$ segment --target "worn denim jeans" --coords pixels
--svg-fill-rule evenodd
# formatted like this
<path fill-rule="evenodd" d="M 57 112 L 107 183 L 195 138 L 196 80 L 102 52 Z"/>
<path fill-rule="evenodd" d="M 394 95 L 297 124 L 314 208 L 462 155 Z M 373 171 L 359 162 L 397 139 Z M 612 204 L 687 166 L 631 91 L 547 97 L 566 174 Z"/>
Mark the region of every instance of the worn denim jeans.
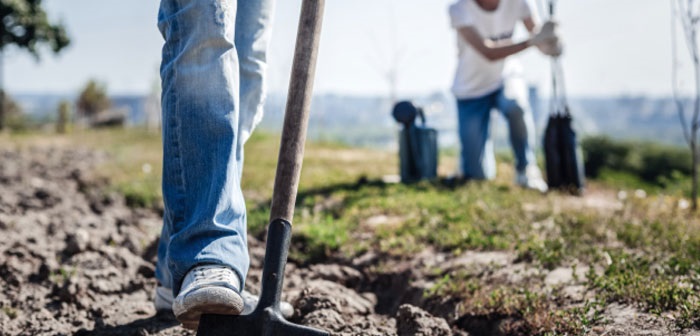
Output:
<path fill-rule="evenodd" d="M 158 26 L 165 40 L 161 63 L 163 122 L 163 192 L 165 207 L 163 228 L 158 251 L 157 278 L 162 285 L 173 289 L 175 296 L 179 292 L 182 280 L 190 269 L 200 264 L 218 264 L 231 267 L 244 283 L 249 265 L 247 245 L 245 204 L 241 189 L 244 144 L 261 118 L 264 93 L 266 60 L 273 0 L 162 0 L 158 17 Z"/>
<path fill-rule="evenodd" d="M 503 86 L 495 91 L 481 97 L 457 100 L 459 126 L 458 130 L 461 143 L 461 166 L 464 178 L 480 180 L 494 178 L 496 174 L 496 164 L 493 145 L 490 135 L 490 128 L 491 112 L 494 108 L 500 111 L 508 122 L 510 139 L 515 158 L 517 172 L 524 172 L 527 166 L 536 162 L 534 151 L 535 137 L 535 126 L 528 98 L 528 92 L 524 81 L 518 78 L 506 79 Z"/>

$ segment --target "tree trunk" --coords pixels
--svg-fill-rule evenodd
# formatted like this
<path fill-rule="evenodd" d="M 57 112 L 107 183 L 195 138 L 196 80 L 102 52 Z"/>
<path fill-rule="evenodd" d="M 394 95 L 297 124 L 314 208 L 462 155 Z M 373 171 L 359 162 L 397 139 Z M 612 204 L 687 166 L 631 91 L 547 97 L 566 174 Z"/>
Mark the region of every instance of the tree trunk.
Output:
<path fill-rule="evenodd" d="M 4 128 L 5 120 L 5 100 L 4 98 L 5 94 L 4 90 L 0 87 L 0 130 L 1 132 Z"/>
<path fill-rule="evenodd" d="M 4 130 L 5 124 L 5 99 L 4 80 L 3 82 L 4 76 L 4 55 L 2 49 L 0 49 L 0 131 Z"/>
<path fill-rule="evenodd" d="M 693 133 L 693 138 L 691 143 L 692 157 L 692 180 L 691 199 L 692 209 L 697 212 L 698 208 L 698 163 L 699 155 L 697 145 L 697 129 Z"/>
<path fill-rule="evenodd" d="M 691 45 L 694 50 L 693 59 L 695 82 L 695 97 L 693 115 L 690 126 L 690 143 L 692 162 L 692 167 L 691 171 L 692 177 L 691 202 L 693 211 L 696 212 L 698 209 L 698 162 L 699 158 L 698 137 L 698 133 L 700 126 L 700 60 L 698 46 L 696 39 L 696 31 L 697 27 L 693 27 L 692 32 L 692 41 Z"/>

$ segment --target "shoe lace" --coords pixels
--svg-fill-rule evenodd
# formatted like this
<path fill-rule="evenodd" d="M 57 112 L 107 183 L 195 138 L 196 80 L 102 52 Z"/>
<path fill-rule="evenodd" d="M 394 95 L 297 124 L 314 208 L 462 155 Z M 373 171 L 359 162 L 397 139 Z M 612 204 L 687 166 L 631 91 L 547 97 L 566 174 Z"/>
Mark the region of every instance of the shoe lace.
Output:
<path fill-rule="evenodd" d="M 228 268 L 223 266 L 205 266 L 194 269 L 194 281 L 216 281 L 231 282 L 235 282 L 234 275 L 232 271 Z"/>

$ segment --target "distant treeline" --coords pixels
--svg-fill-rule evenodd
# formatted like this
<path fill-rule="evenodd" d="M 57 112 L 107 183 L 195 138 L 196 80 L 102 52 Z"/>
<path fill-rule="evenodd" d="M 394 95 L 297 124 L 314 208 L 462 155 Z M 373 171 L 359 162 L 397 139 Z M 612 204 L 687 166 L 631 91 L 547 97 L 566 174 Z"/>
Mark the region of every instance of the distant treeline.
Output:
<path fill-rule="evenodd" d="M 637 176 L 648 183 L 663 187 L 670 181 L 677 179 L 679 175 L 690 176 L 691 172 L 691 156 L 689 150 L 683 147 L 664 145 L 650 142 L 614 140 L 604 136 L 587 137 L 582 142 L 582 147 L 585 159 L 585 170 L 588 177 L 597 178 L 605 169 L 633 174 Z"/>

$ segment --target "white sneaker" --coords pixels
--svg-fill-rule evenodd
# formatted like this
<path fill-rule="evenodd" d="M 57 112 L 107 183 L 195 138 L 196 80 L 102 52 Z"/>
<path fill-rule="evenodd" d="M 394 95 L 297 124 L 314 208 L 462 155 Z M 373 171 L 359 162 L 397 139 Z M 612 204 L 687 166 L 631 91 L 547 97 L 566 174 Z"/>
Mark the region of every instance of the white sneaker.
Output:
<path fill-rule="evenodd" d="M 156 311 L 160 313 L 163 312 L 173 313 L 172 309 L 174 298 L 172 293 L 172 289 L 161 285 L 158 285 L 155 292 L 154 303 Z M 244 308 L 241 314 L 243 315 L 252 313 L 255 309 L 259 301 L 259 297 L 245 290 L 241 292 L 241 296 L 244 302 Z M 285 301 L 280 301 L 280 310 L 283 316 L 288 319 L 292 317 L 294 313 L 294 309 L 292 305 Z"/>
<path fill-rule="evenodd" d="M 518 172 L 516 178 L 516 183 L 522 187 L 529 189 L 536 190 L 542 193 L 546 193 L 548 190 L 548 186 L 542 177 L 542 174 L 539 168 L 535 165 L 528 165 L 524 172 Z"/>
<path fill-rule="evenodd" d="M 180 293 L 175 299 L 172 306 L 173 312 L 186 329 L 197 329 L 201 314 L 236 315 L 241 314 L 244 307 L 243 299 L 239 293 L 240 281 L 236 273 L 228 267 L 217 265 L 206 265 L 195 267 L 185 276 Z"/>

